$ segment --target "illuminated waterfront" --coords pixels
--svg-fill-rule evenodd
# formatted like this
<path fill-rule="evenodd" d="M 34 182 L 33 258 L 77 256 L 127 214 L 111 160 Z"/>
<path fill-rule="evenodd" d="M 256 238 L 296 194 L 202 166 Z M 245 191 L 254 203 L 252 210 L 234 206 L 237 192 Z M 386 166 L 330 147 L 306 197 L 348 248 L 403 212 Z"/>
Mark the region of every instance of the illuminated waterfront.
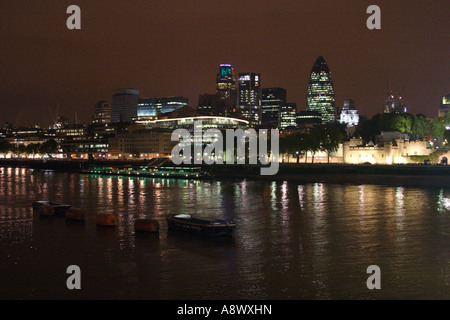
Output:
<path fill-rule="evenodd" d="M 427 189 L 400 186 L 278 182 L 241 180 L 203 181 L 100 176 L 69 173 L 37 172 L 21 168 L 1 168 L 0 179 L 0 268 L 1 298 L 18 298 L 195 299 L 314 299 L 449 298 L 450 188 Z M 206 216 L 231 218 L 238 224 L 233 239 L 210 239 L 184 234 L 168 233 L 165 213 L 198 213 Z M 84 224 L 69 223 L 62 217 L 43 218 L 32 215 L 31 202 L 37 199 L 48 199 L 86 209 L 88 217 Z M 158 238 L 152 235 L 135 235 L 133 227 L 134 220 L 147 217 L 157 219 L 162 227 Z M 82 273 L 82 290 L 70 292 L 66 286 L 66 267 L 74 264 L 80 266 Z M 371 291 L 366 288 L 366 267 L 374 264 L 381 267 L 382 290 Z M 115 229 L 102 229 L 95 226 L 95 213 L 113 213 L 119 218 Z"/>

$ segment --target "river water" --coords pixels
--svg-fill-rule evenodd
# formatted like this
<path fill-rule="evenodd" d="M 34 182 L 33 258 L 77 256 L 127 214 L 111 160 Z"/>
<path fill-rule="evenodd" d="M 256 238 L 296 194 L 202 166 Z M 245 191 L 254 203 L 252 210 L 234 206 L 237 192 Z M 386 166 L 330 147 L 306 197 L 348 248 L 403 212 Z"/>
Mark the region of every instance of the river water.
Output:
<path fill-rule="evenodd" d="M 230 299 L 450 299 L 450 188 L 417 188 L 394 185 L 306 183 L 239 180 L 207 181 L 179 180 L 87 175 L 70 173 L 36 172 L 23 168 L 0 168 L 0 299 L 211 299 L 215 300 Z M 214 239 L 167 230 L 165 213 L 183 213 L 232 219 L 238 224 L 233 237 Z M 85 209 L 88 214 L 85 223 L 70 223 L 62 217 L 43 218 L 32 214 L 31 202 L 38 199 L 54 201 Z M 134 234 L 134 221 L 141 218 L 156 218 L 160 224 L 160 235 Z M 118 225 L 111 230 L 95 226 L 96 213 L 112 213 L 118 217 Z M 66 285 L 70 265 L 79 265 L 81 272 L 81 290 L 69 290 Z M 380 267 L 381 289 L 368 290 L 366 283 L 369 275 L 366 270 L 372 264 Z"/>

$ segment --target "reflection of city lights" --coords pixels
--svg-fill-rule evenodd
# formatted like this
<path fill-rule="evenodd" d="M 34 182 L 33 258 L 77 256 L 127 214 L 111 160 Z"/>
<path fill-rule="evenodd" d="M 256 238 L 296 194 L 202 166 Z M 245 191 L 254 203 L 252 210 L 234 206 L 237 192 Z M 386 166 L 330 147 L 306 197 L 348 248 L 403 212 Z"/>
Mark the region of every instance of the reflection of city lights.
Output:
<path fill-rule="evenodd" d="M 281 203 L 284 210 L 288 209 L 288 205 L 289 201 L 288 196 L 288 192 L 287 194 L 288 188 L 287 181 L 284 181 L 281 188 L 282 196 Z"/>
<path fill-rule="evenodd" d="M 399 216 L 404 216 L 404 209 L 405 211 L 404 204 L 404 188 L 402 187 L 398 187 L 396 190 L 396 196 L 395 194 L 396 200 L 396 214 Z"/>
<path fill-rule="evenodd" d="M 443 189 L 442 189 L 439 194 L 438 201 L 438 210 L 441 211 L 450 210 L 450 197 L 445 197 L 444 194 Z"/>
<path fill-rule="evenodd" d="M 304 208 L 304 200 L 303 202 L 304 194 L 304 187 L 301 185 L 299 185 L 298 188 L 298 193 L 300 206 L 303 211 Z"/>
<path fill-rule="evenodd" d="M 364 185 L 360 185 L 359 188 L 359 211 L 360 215 L 363 215 L 365 212 L 365 206 L 364 189 Z"/>

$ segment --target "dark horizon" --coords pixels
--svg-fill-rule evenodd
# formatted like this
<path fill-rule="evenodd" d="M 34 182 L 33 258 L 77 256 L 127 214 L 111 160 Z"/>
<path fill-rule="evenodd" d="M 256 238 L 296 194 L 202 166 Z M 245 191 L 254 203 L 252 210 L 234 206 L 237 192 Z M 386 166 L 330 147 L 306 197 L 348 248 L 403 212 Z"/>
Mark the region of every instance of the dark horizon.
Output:
<path fill-rule="evenodd" d="M 444 15 L 450 8 L 449 1 L 426 2 L 417 0 L 407 1 L 340 1 L 320 0 L 315 2 L 259 0 L 216 2 L 204 0 L 186 1 L 179 0 L 159 2 L 134 0 L 125 2 L 99 0 L 94 3 L 87 1 L 16 1 L 4 0 L 0 4 L 1 79 L 0 124 L 9 121 L 15 125 L 50 124 L 59 113 L 74 122 L 76 113 L 79 123 L 90 123 L 95 103 L 101 100 L 111 101 L 113 89 L 125 87 L 141 90 L 141 97 L 184 96 L 188 98 L 191 107 L 196 107 L 199 94 L 214 93 L 216 76 L 220 63 L 232 64 L 235 73 L 254 72 L 261 74 L 263 88 L 280 87 L 287 89 L 287 102 L 296 102 L 298 111 L 305 110 L 309 74 L 317 57 L 323 56 L 332 72 L 337 107 L 341 107 L 346 99 L 354 100 L 360 114 L 370 117 L 381 112 L 388 88 L 403 96 L 410 112 L 436 118 L 441 97 L 450 92 L 448 54 L 450 48 L 448 32 L 450 23 Z M 368 30 L 366 9 L 371 3 L 381 7 L 381 30 Z M 74 3 L 81 8 L 81 30 L 68 30 L 66 8 Z"/>

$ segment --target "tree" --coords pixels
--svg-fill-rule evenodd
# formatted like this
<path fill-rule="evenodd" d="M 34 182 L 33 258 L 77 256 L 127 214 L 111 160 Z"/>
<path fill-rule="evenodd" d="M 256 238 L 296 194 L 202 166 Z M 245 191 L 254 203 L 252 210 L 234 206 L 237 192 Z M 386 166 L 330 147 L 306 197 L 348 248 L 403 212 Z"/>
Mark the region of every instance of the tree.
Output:
<path fill-rule="evenodd" d="M 16 147 L 16 151 L 14 151 L 20 154 L 24 154 L 26 153 L 26 149 L 25 145 L 21 144 Z"/>
<path fill-rule="evenodd" d="M 431 122 L 431 128 L 430 132 L 432 137 L 436 139 L 442 138 L 445 130 L 444 122 L 444 118 L 442 117 L 437 117 L 439 118 L 434 118 Z"/>
<path fill-rule="evenodd" d="M 334 124 L 336 125 L 329 125 L 322 128 L 322 130 L 318 130 L 316 134 L 318 135 L 319 143 L 319 150 L 327 153 L 327 162 L 330 163 L 330 154 L 338 150 L 339 146 L 343 141 L 345 137 L 345 135 L 341 129 L 340 125 Z"/>
<path fill-rule="evenodd" d="M 424 115 L 422 114 L 417 114 L 414 120 L 411 131 L 411 137 L 413 140 L 422 139 L 430 134 L 431 124 L 430 120 Z"/>
<path fill-rule="evenodd" d="M 39 152 L 41 145 L 39 143 L 37 144 L 30 143 L 32 144 L 28 144 L 25 149 L 27 154 L 33 154 L 33 155 Z"/>
<path fill-rule="evenodd" d="M 305 164 L 307 161 L 307 152 L 311 152 L 312 156 L 312 164 L 314 161 L 314 157 L 316 152 L 320 150 L 320 136 L 322 129 L 318 127 L 312 128 L 309 132 L 304 135 L 303 142 L 304 146 L 303 147 L 306 153 L 305 158 Z"/>
<path fill-rule="evenodd" d="M 296 153 L 297 147 L 298 133 L 293 133 L 295 134 L 290 134 L 283 137 L 279 139 L 279 149 L 280 154 L 287 154 L 288 156 L 288 162 L 289 160 L 290 155 L 292 155 Z M 284 161 L 284 156 L 283 158 L 283 163 Z"/>
<path fill-rule="evenodd" d="M 374 141 L 376 136 L 377 135 L 381 133 L 380 126 L 378 119 L 374 116 L 372 119 L 368 119 L 361 121 L 357 128 L 355 133 L 365 141 L 366 143 L 370 141 Z"/>
<path fill-rule="evenodd" d="M 40 150 L 41 153 L 45 153 L 51 156 L 51 154 L 57 152 L 58 148 L 57 142 L 53 139 L 51 139 L 46 141 L 41 145 Z"/>
<path fill-rule="evenodd" d="M 6 153 L 12 149 L 12 145 L 6 140 L 2 139 L 0 141 L 0 153 Z"/>

